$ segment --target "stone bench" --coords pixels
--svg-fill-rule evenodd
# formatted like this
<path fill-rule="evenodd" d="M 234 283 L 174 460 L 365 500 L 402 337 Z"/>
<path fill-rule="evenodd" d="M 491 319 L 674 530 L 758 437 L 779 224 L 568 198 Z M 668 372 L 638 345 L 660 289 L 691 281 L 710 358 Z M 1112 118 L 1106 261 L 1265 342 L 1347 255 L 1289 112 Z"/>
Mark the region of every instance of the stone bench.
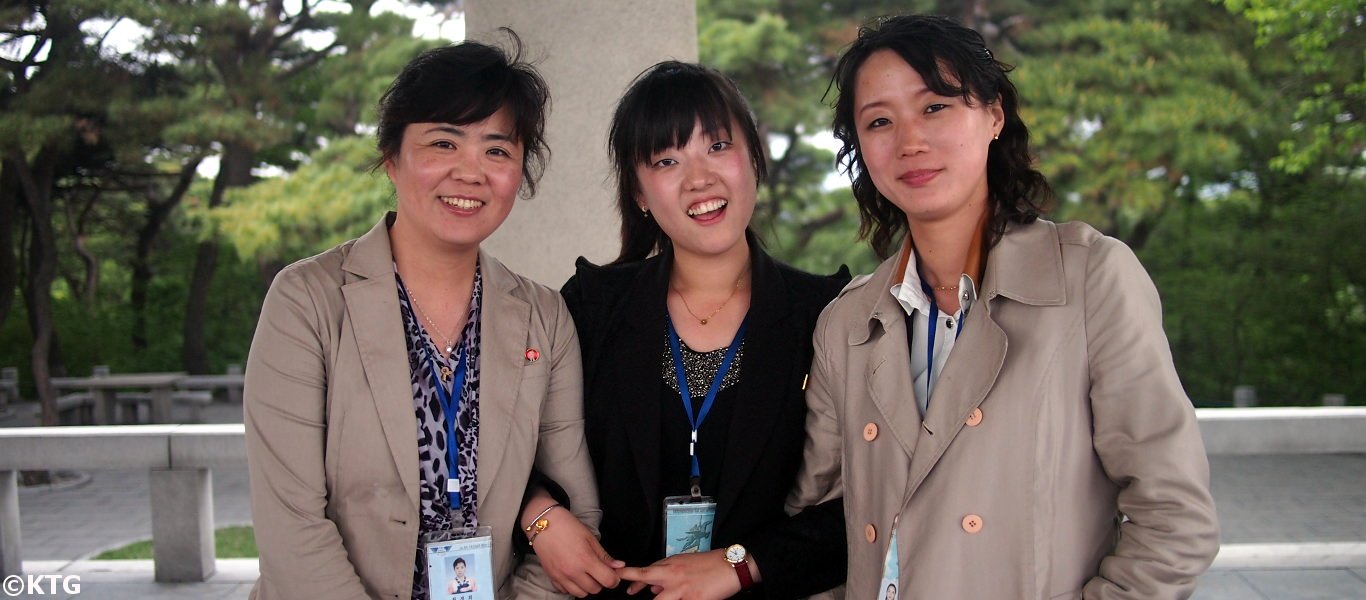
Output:
<path fill-rule="evenodd" d="M 95 398 L 87 391 L 62 395 L 57 398 L 56 405 L 60 425 L 88 425 L 94 423 Z"/>
<path fill-rule="evenodd" d="M 173 404 L 189 406 L 191 413 L 191 423 L 203 423 L 203 409 L 212 403 L 214 394 L 210 391 L 200 390 L 180 390 L 172 393 L 171 400 Z M 120 392 L 115 395 L 116 402 L 120 407 L 120 411 L 130 410 L 133 422 L 141 422 L 140 413 L 140 407 L 148 405 L 150 413 L 150 404 L 152 400 L 152 394 L 147 392 Z M 127 421 L 130 419 L 121 416 L 121 420 Z"/>

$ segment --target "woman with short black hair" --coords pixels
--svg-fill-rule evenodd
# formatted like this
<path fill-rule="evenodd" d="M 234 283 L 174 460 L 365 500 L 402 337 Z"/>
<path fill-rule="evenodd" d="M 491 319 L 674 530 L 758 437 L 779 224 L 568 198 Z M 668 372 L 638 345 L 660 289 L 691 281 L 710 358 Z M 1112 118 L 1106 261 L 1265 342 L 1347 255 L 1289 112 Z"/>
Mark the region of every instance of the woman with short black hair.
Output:
<path fill-rule="evenodd" d="M 520 45 L 518 53 L 471 41 L 426 51 L 406 65 L 379 102 L 378 162 L 394 185 L 397 207 L 363 236 L 283 269 L 266 296 L 246 371 L 245 418 L 255 529 L 262 560 L 256 598 L 422 598 L 445 589 L 447 563 L 429 542 L 460 542 L 476 527 L 491 528 L 487 539 L 476 530 L 463 568 L 482 569 L 481 592 L 503 597 L 542 597 L 567 587 L 617 581 L 590 529 L 599 521 L 596 492 L 583 436 L 580 351 L 572 320 L 557 293 L 512 272 L 481 249 L 481 243 L 504 222 L 520 191 L 531 195 L 547 154 L 543 131 L 550 92 L 533 67 L 519 60 Z M 560 502 L 541 497 L 522 505 L 532 468 L 562 484 Z M 536 553 L 521 560 L 512 550 L 514 535 L 532 539 Z"/>

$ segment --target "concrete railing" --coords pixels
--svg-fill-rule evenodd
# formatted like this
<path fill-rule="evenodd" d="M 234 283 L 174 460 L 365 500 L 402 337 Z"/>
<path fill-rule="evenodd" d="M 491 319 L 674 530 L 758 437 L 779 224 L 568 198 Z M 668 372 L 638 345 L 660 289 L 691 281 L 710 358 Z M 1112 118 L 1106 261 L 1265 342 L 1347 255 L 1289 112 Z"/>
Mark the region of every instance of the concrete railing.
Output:
<path fill-rule="evenodd" d="M 211 469 L 219 467 L 241 467 L 245 461 L 244 426 L 238 425 L 171 425 L 23 428 L 0 429 L 0 567 L 0 577 L 21 571 L 17 471 L 24 470 L 150 468 L 150 495 L 156 582 L 203 581 L 213 574 L 215 557 Z M 1210 455 L 1366 453 L 1366 407 L 1340 408 L 1197 409 L 1197 418 Z"/>
<path fill-rule="evenodd" d="M 211 468 L 220 467 L 242 467 L 246 462 L 244 427 L 240 424 L 221 425 L 175 425 L 0 428 L 0 577 L 20 573 L 22 565 L 20 553 L 21 538 L 17 475 L 20 470 L 149 468 L 149 477 L 155 581 L 163 582 L 202 582 L 214 573 L 215 558 Z"/>
<path fill-rule="evenodd" d="M 1262 408 L 1224 408 L 1196 409 L 1197 417 L 1207 453 L 1213 455 L 1322 454 L 1366 452 L 1366 407 L 1266 407 Z"/>

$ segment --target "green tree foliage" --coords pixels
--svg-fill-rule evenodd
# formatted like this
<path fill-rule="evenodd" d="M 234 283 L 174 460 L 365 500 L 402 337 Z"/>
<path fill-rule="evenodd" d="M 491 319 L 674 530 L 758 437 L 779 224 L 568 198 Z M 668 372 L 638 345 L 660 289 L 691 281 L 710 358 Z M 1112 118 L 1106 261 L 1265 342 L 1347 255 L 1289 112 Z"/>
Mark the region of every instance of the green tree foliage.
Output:
<path fill-rule="evenodd" d="M 1223 4 L 1231 11 L 1241 15 L 1256 26 L 1257 47 L 1277 51 L 1287 47 L 1294 62 L 1288 77 L 1293 85 L 1302 90 L 1294 110 L 1295 134 L 1279 142 L 1280 154 L 1271 160 L 1271 167 L 1293 174 L 1324 164 L 1353 167 L 1362 165 L 1362 153 L 1366 148 L 1366 40 L 1366 3 L 1361 0 L 1224 0 Z"/>
<path fill-rule="evenodd" d="M 25 388 L 51 404 L 50 374 L 86 374 L 91 364 L 108 364 L 116 370 L 179 370 L 188 366 L 182 353 L 188 331 L 209 342 L 195 369 L 221 370 L 226 362 L 243 362 L 263 289 L 260 279 L 268 260 L 203 266 L 217 251 L 208 205 L 232 200 L 257 168 L 296 170 L 320 144 L 327 146 L 326 160 L 343 159 L 358 143 L 337 136 L 354 136 L 371 115 L 371 105 L 398 67 L 430 42 L 412 40 L 410 19 L 387 13 L 371 13 L 373 1 L 273 3 L 249 1 L 204 3 L 73 0 L 0 6 L 0 159 L 0 363 L 30 366 Z M 195 170 L 209 154 L 221 158 L 217 182 L 196 181 Z M 16 290 L 24 290 L 22 304 L 10 306 Z M 186 300 L 197 295 L 205 300 L 186 309 Z M 190 277 L 191 273 L 216 272 L 217 277 Z M 282 194 L 296 189 L 278 183 Z"/>
<path fill-rule="evenodd" d="M 1158 219 L 1173 203 L 1192 200 L 1204 186 L 1224 182 L 1240 167 L 1239 135 L 1257 115 L 1244 91 L 1252 88 L 1246 61 L 1227 52 L 1218 36 L 1178 31 L 1166 22 L 1150 17 L 1127 19 L 1089 17 L 1044 25 L 1022 38 L 1024 55 L 1016 80 L 1027 105 L 1026 122 L 1030 124 L 1041 157 L 1040 166 L 1060 196 L 1059 217 L 1081 219 L 1140 248 Z"/>
<path fill-rule="evenodd" d="M 242 259 L 266 262 L 288 261 L 316 253 L 364 233 L 385 210 L 392 208 L 392 188 L 382 170 L 373 174 L 368 168 L 375 158 L 374 140 L 368 136 L 351 136 L 332 140 L 327 147 L 313 154 L 307 163 L 291 174 L 266 180 L 233 192 L 227 205 L 212 210 L 210 219 Z"/>

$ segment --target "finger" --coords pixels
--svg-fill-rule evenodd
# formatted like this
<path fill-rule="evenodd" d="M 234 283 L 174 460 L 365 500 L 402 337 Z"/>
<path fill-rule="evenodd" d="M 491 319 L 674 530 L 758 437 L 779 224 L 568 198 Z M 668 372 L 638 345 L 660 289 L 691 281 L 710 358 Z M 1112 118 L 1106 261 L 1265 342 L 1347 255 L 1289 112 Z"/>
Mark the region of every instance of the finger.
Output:
<path fill-rule="evenodd" d="M 575 584 L 582 589 L 591 594 L 599 593 L 603 587 L 600 582 L 596 580 L 592 574 L 587 572 L 581 572 L 575 574 L 573 578 Z M 601 567 L 601 565 L 596 566 Z"/>
<path fill-rule="evenodd" d="M 620 582 L 620 578 L 616 572 L 607 565 L 600 562 L 590 561 L 586 569 L 586 573 L 595 583 L 605 587 L 616 587 Z"/>
<path fill-rule="evenodd" d="M 585 567 L 586 572 L 598 583 L 605 587 L 616 587 L 620 582 L 620 578 L 613 568 L 618 561 L 614 561 L 594 537 L 587 536 L 589 548 L 593 555 L 598 557 L 598 561 L 590 561 Z M 626 566 L 622 562 L 620 566 Z"/>
<path fill-rule="evenodd" d="M 646 570 L 649 568 L 631 567 L 624 567 L 617 570 L 617 573 L 620 578 L 637 582 L 644 580 L 647 575 Z"/>
<path fill-rule="evenodd" d="M 564 593 L 580 598 L 587 597 L 588 593 L 571 580 L 566 580 L 563 585 L 564 589 Z"/>
<path fill-rule="evenodd" d="M 631 583 L 627 590 L 627 595 L 633 595 L 645 588 L 647 584 L 643 582 L 636 581 Z"/>
<path fill-rule="evenodd" d="M 615 559 L 604 549 L 596 538 L 589 536 L 590 546 L 603 564 L 614 569 L 620 568 L 626 566 L 625 562 Z"/>
<path fill-rule="evenodd" d="M 658 597 L 664 590 L 663 586 L 655 585 L 651 585 L 651 592 Z M 658 600 L 658 598 L 655 599 Z"/>

